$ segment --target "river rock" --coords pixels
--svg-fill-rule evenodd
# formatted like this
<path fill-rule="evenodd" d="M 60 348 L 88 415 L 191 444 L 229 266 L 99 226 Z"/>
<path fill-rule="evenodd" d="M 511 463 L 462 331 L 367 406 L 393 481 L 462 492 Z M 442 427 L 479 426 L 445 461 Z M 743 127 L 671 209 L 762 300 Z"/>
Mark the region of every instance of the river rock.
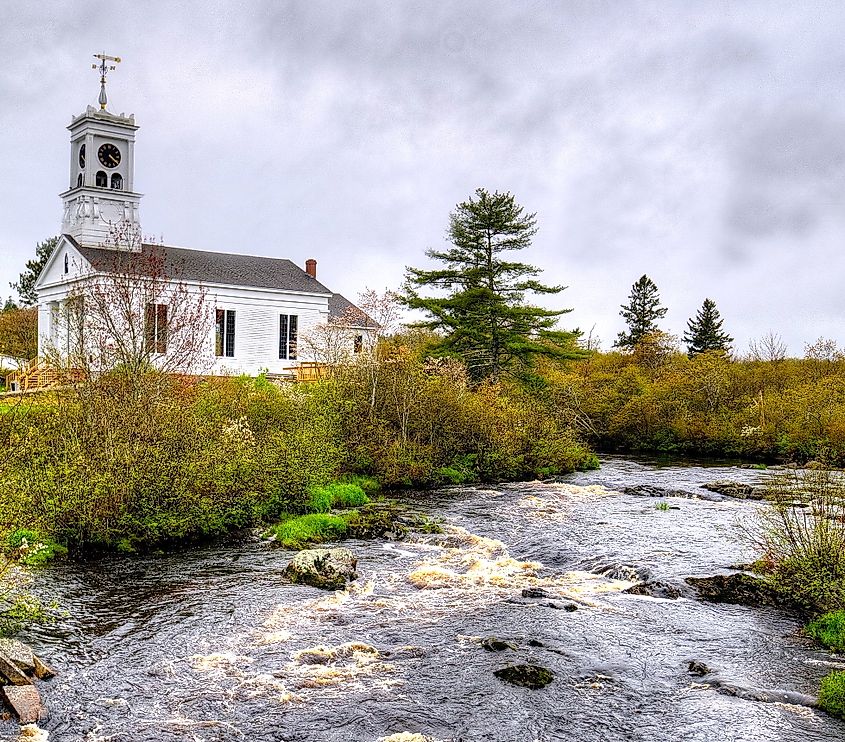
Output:
<path fill-rule="evenodd" d="M 516 651 L 518 647 L 512 643 L 493 637 L 482 638 L 481 645 L 485 650 L 498 652 L 499 651 L 512 650 Z"/>
<path fill-rule="evenodd" d="M 751 606 L 777 606 L 784 605 L 784 600 L 765 580 L 742 573 L 727 575 L 717 575 L 710 577 L 694 577 L 686 578 L 685 582 L 695 588 L 700 598 L 708 602 L 737 604 Z"/>
<path fill-rule="evenodd" d="M 31 673 L 35 672 L 35 658 L 30 647 L 15 639 L 9 638 L 0 638 L 0 654 L 14 663 L 19 669 L 25 673 Z"/>
<path fill-rule="evenodd" d="M 711 670 L 705 663 L 694 660 L 691 660 L 688 664 L 688 672 L 692 675 L 702 677 L 711 674 Z"/>
<path fill-rule="evenodd" d="M 522 597 L 527 598 L 547 598 L 551 595 L 545 589 L 537 587 L 533 587 L 531 588 L 526 588 L 522 589 L 521 593 Z"/>
<path fill-rule="evenodd" d="M 723 497 L 714 493 L 709 493 L 705 494 L 648 484 L 639 484 L 641 485 L 627 486 L 624 489 L 624 493 L 630 495 L 657 498 L 671 497 L 675 498 L 696 499 L 701 499 L 715 501 L 720 501 Z"/>
<path fill-rule="evenodd" d="M 765 493 L 762 488 L 746 483 L 729 480 L 718 480 L 713 482 L 702 484 L 701 487 L 711 492 L 715 492 L 722 495 L 742 499 L 761 500 L 765 498 Z"/>
<path fill-rule="evenodd" d="M 31 685 L 24 686 L 0 686 L 0 690 L 5 700 L 18 717 L 21 724 L 29 724 L 38 722 L 42 712 L 41 700 L 37 689 Z"/>
<path fill-rule="evenodd" d="M 622 591 L 625 594 L 644 596 L 667 599 L 676 599 L 680 597 L 681 593 L 677 588 L 670 584 L 659 581 L 648 581 L 639 583 Z"/>
<path fill-rule="evenodd" d="M 356 570 L 357 560 L 349 550 L 344 548 L 334 548 L 332 549 L 308 549 L 298 552 L 285 569 L 285 574 L 292 582 L 306 584 L 319 588 L 333 590 L 342 589 L 348 580 L 354 580 L 357 576 Z"/>
<path fill-rule="evenodd" d="M 494 672 L 494 675 L 501 680 L 509 683 L 513 685 L 534 689 L 538 689 L 544 687 L 553 681 L 555 675 L 552 671 L 542 667 L 534 665 L 525 664 L 525 665 L 508 666 Z"/>
<path fill-rule="evenodd" d="M 0 675 L 8 681 L 11 685 L 18 686 L 24 686 L 31 685 L 31 680 L 16 664 L 6 657 L 0 654 Z"/>

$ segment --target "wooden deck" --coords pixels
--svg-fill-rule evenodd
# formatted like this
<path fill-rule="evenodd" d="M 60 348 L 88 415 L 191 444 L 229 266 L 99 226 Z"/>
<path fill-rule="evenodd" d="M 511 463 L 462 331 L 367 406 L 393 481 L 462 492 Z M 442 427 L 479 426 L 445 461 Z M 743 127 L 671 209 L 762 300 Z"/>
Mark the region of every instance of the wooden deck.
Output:
<path fill-rule="evenodd" d="M 6 394 L 22 394 L 70 386 L 82 382 L 86 375 L 78 369 L 56 367 L 34 358 L 22 368 L 6 376 Z M 278 374 L 268 374 L 269 379 L 286 383 L 304 383 L 317 381 L 326 378 L 328 369 L 325 365 L 315 362 L 302 362 L 297 366 L 289 368 Z"/>
<path fill-rule="evenodd" d="M 57 367 L 38 359 L 33 359 L 22 368 L 6 376 L 7 393 L 12 394 L 32 392 L 62 387 L 81 382 L 84 378 L 83 372 L 78 369 Z"/>

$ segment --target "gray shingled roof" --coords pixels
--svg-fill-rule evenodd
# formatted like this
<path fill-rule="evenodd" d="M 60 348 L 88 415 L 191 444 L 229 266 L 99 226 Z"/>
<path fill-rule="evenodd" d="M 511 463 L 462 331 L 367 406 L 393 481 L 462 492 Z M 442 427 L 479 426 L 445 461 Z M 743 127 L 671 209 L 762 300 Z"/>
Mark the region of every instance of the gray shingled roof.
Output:
<path fill-rule="evenodd" d="M 333 293 L 329 300 L 329 320 L 338 320 L 343 319 L 348 321 L 355 327 L 373 329 L 377 329 L 379 325 L 376 321 L 342 295 L 338 293 Z"/>
<path fill-rule="evenodd" d="M 292 262 L 286 259 L 204 251 L 160 245 L 144 244 L 138 258 L 125 261 L 114 250 L 82 246 L 70 239 L 83 256 L 97 271 L 110 272 L 119 264 L 124 271 L 128 265 L 140 275 L 154 271 L 186 281 L 251 287 L 332 295 L 331 291 Z M 122 253 L 123 258 L 127 257 L 127 253 Z"/>

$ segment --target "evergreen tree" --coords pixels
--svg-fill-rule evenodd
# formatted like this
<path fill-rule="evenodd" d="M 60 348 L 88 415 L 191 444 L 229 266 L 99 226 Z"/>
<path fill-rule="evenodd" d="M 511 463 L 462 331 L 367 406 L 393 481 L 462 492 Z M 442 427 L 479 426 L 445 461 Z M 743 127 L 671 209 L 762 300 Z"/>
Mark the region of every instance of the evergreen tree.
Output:
<path fill-rule="evenodd" d="M 26 262 L 26 270 L 20 274 L 18 282 L 9 284 L 18 292 L 21 303 L 25 306 L 30 306 L 37 303 L 37 295 L 35 289 L 35 284 L 41 272 L 58 244 L 59 237 L 51 237 L 36 245 L 36 258 Z"/>
<path fill-rule="evenodd" d="M 733 338 L 721 330 L 723 322 L 715 303 L 706 297 L 702 306 L 698 311 L 695 317 L 688 320 L 688 329 L 684 334 L 683 339 L 688 347 L 688 354 L 690 358 L 700 353 L 711 351 L 720 351 L 725 352 L 729 351 Z"/>
<path fill-rule="evenodd" d="M 619 333 L 614 346 L 622 348 L 633 348 L 646 336 L 658 331 L 657 320 L 663 318 L 667 312 L 667 308 L 660 306 L 660 300 L 657 286 L 647 275 L 643 275 L 632 287 L 627 305 L 621 305 L 620 315 L 624 318 L 628 326 L 628 332 Z"/>
<path fill-rule="evenodd" d="M 535 357 L 576 358 L 584 354 L 573 344 L 579 333 L 556 330 L 557 317 L 571 310 L 548 310 L 525 302 L 525 293 L 557 294 L 566 287 L 545 285 L 536 280 L 541 271 L 532 265 L 508 260 L 507 253 L 528 248 L 537 230 L 535 214 L 526 214 L 510 193 L 491 193 L 479 187 L 472 198 L 459 204 L 450 216 L 450 224 L 447 234 L 452 246 L 444 250 L 429 249 L 425 254 L 443 265 L 433 271 L 408 267 L 402 300 L 409 308 L 425 310 L 430 319 L 416 324 L 442 334 L 436 352 L 459 355 L 465 362 L 473 379 L 498 379 L 504 374 L 530 371 Z M 438 296 L 423 296 L 417 291 L 422 288 L 435 290 Z"/>

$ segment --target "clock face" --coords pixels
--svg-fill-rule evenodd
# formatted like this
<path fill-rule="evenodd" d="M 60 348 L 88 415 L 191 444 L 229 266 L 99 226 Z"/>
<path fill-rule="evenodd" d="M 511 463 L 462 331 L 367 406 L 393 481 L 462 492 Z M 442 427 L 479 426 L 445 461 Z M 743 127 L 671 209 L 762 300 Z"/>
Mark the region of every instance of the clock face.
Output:
<path fill-rule="evenodd" d="M 79 155 L 79 167 L 85 169 L 85 158 L 86 148 L 84 143 L 80 146 Z"/>
<path fill-rule="evenodd" d="M 114 144 L 107 143 L 100 146 L 98 152 L 98 159 L 102 165 L 108 168 L 112 168 L 116 167 L 120 164 L 121 158 L 120 152 Z"/>

